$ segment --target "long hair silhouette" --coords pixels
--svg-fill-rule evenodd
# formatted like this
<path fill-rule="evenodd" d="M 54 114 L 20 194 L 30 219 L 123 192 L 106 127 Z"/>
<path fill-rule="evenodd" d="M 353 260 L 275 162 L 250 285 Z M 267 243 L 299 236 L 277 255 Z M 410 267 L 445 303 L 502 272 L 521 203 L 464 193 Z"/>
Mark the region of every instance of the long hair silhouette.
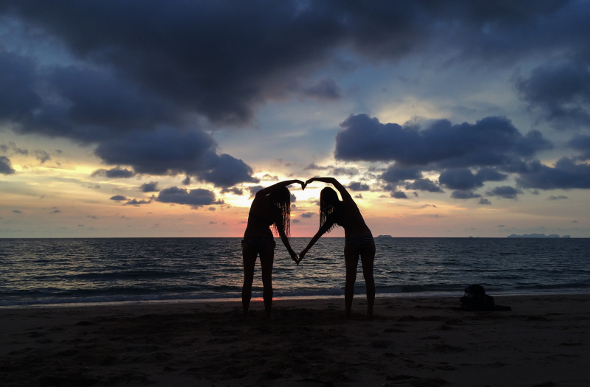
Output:
<path fill-rule="evenodd" d="M 273 226 L 273 232 L 278 236 L 278 228 L 282 229 L 287 236 L 290 237 L 290 202 L 291 200 L 290 193 L 287 187 L 279 187 L 271 192 L 268 196 L 271 207 L 271 213 L 274 221 Z"/>
<path fill-rule="evenodd" d="M 337 220 L 340 214 L 341 207 L 341 203 L 335 190 L 329 187 L 327 187 L 321 190 L 320 197 L 320 228 L 325 224 L 328 218 L 333 217 Z M 337 223 L 336 220 L 326 232 L 327 234 L 336 227 Z"/>

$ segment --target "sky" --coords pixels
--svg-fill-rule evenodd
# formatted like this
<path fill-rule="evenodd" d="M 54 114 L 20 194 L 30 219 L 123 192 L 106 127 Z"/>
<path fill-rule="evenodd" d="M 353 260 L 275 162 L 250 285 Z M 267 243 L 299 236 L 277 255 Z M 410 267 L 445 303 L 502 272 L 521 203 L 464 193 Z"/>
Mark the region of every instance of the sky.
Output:
<path fill-rule="evenodd" d="M 333 176 L 350 190 L 373 234 L 401 237 L 496 237 L 536 233 L 590 237 L 590 26 L 590 1 L 503 0 L 399 1 L 240 1 L 132 0 L 42 1 L 0 0 L 0 237 L 240 237 L 243 233 L 254 192 L 282 180 Z M 291 235 L 304 238 L 313 235 L 319 226 L 318 201 L 323 182 L 306 187 L 292 186 Z M 328 235 L 343 236 L 341 228 Z"/>

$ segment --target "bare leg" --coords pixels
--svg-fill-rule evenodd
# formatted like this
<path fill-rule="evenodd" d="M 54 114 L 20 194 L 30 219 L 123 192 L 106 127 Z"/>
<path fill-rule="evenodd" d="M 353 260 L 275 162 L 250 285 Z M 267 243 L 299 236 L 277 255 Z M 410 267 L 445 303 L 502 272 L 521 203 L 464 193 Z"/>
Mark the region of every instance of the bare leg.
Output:
<path fill-rule="evenodd" d="M 252 291 L 252 287 L 254 272 L 255 264 L 257 256 L 257 252 L 252 250 L 245 242 L 243 248 L 243 259 L 244 277 L 242 291 L 242 300 L 244 316 L 246 319 L 248 311 L 251 298 Z"/>
<path fill-rule="evenodd" d="M 368 246 L 364 248 L 361 252 L 361 259 L 364 279 L 365 279 L 367 302 L 368 305 L 367 310 L 367 316 L 371 318 L 373 317 L 373 310 L 375 295 L 375 286 L 373 272 L 373 265 L 375 254 L 375 246 L 374 242 Z"/>
<path fill-rule="evenodd" d="M 358 249 L 351 247 L 345 243 L 344 253 L 345 257 L 346 270 L 345 291 L 345 302 L 346 316 L 349 317 L 351 313 L 352 304 L 354 295 L 354 287 L 356 280 L 357 269 L 358 263 Z"/>
<path fill-rule="evenodd" d="M 271 318 L 272 299 L 273 295 L 272 276 L 272 272 L 274 257 L 274 246 L 272 245 L 260 253 L 262 274 L 263 290 L 263 295 L 265 310 L 267 318 Z"/>

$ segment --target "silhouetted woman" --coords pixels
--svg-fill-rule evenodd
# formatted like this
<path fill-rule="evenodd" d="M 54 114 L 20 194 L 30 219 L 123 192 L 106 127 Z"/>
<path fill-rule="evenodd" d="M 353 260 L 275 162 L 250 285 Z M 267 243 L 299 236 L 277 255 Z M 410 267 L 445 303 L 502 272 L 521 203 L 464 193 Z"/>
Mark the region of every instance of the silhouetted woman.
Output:
<path fill-rule="evenodd" d="M 373 263 L 375 255 L 375 244 L 370 230 L 367 226 L 355 202 L 344 186 L 335 179 L 330 177 L 317 177 L 307 180 L 306 185 L 314 181 L 318 181 L 331 184 L 339 191 L 343 200 L 340 201 L 335 190 L 327 187 L 322 190 L 320 196 L 320 229 L 299 256 L 300 261 L 322 235 L 330 231 L 337 225 L 343 227 L 345 231 L 345 241 L 344 252 L 346 269 L 345 292 L 345 299 L 346 317 L 350 316 L 354 292 L 358 261 L 360 255 L 365 283 L 368 306 L 367 315 L 372 318 L 375 293 L 375 287 L 373 273 Z"/>
<path fill-rule="evenodd" d="M 250 208 L 247 226 L 242 243 L 244 274 L 244 279 L 242 291 L 242 301 L 244 314 L 246 318 L 250 302 L 256 257 L 260 255 L 262 274 L 264 304 L 267 317 L 270 317 L 273 293 L 272 284 L 272 270 L 274 258 L 274 249 L 276 244 L 270 226 L 274 227 L 288 251 L 294 261 L 298 264 L 298 257 L 291 247 L 288 239 L 290 226 L 290 193 L 286 186 L 298 182 L 303 188 L 304 183 L 299 180 L 288 180 L 273 185 L 257 192 Z"/>

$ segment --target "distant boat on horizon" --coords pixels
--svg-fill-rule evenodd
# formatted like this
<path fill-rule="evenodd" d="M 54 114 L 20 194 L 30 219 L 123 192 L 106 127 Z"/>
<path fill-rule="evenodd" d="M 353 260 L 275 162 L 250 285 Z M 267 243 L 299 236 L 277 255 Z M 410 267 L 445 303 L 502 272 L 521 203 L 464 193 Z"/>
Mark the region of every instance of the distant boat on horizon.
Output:
<path fill-rule="evenodd" d="M 557 234 L 552 234 L 548 235 L 542 234 L 520 234 L 522 235 L 516 234 L 512 234 L 507 237 L 508 238 L 570 238 L 570 235 L 565 235 L 561 236 Z"/>

